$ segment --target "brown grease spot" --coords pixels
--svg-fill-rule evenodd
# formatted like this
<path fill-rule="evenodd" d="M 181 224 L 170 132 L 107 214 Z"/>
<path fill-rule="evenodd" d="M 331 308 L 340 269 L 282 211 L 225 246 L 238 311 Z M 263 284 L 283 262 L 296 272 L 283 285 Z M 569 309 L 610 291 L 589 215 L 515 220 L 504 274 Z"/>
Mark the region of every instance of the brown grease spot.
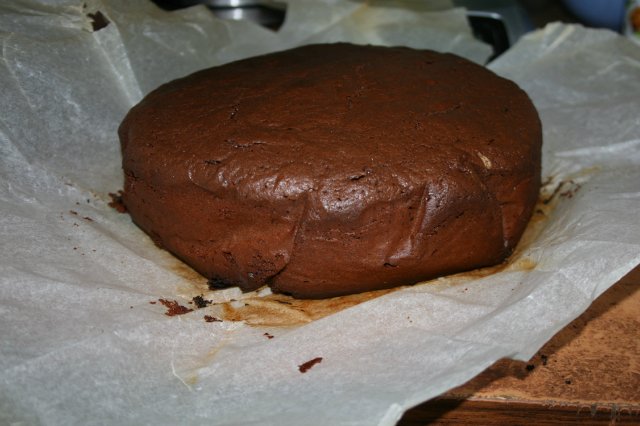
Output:
<path fill-rule="evenodd" d="M 181 285 L 178 289 L 178 294 L 187 297 L 193 297 L 200 296 L 210 291 L 207 286 L 207 279 L 201 275 L 179 259 L 173 258 L 171 263 L 168 267 L 177 275 L 187 281 L 186 285 Z"/>
<path fill-rule="evenodd" d="M 510 265 L 512 270 L 513 269 L 524 271 L 529 271 L 534 269 L 537 265 L 537 263 L 532 260 L 528 258 L 523 257 L 516 260 Z"/>
<path fill-rule="evenodd" d="M 262 297 L 252 297 L 242 300 L 243 306 L 235 307 L 229 302 L 222 304 L 224 319 L 230 321 L 242 321 L 249 325 L 256 326 L 294 326 L 308 323 L 338 312 L 358 304 L 397 290 L 402 287 L 398 288 L 374 291 L 326 299 L 296 299 L 290 296 L 279 294 L 273 294 Z"/>
<path fill-rule="evenodd" d="M 188 376 L 184 379 L 185 383 L 192 386 L 197 384 L 198 380 L 198 376 L 194 374 L 189 376 Z"/>

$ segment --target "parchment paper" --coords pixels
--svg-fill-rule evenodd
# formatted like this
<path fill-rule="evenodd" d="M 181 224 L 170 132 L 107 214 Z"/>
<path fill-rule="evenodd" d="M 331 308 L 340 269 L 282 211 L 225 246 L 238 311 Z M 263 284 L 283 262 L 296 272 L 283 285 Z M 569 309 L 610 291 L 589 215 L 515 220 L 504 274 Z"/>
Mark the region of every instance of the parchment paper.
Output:
<path fill-rule="evenodd" d="M 495 270 L 455 276 L 395 291 L 322 318 L 287 326 L 256 326 L 247 321 L 203 321 L 203 314 L 218 315 L 215 305 L 171 318 L 157 299 L 174 300 L 189 308 L 187 296 L 202 281 L 158 248 L 124 216 L 108 206 L 109 194 L 121 188 L 120 152 L 115 130 L 128 108 L 158 84 L 201 68 L 249 55 L 315 41 L 347 40 L 450 50 L 482 62 L 490 50 L 472 39 L 462 10 L 383 9 L 349 1 L 292 1 L 285 26 L 276 34 L 250 24 L 218 21 L 200 6 L 170 15 L 142 2 L 61 1 L 42 3 L 24 0 L 0 5 L 0 108 L 0 241 L 0 424 L 58 425 L 127 424 L 392 425 L 408 408 L 464 382 L 503 356 L 526 360 L 557 331 L 581 313 L 600 294 L 640 262 L 640 119 L 640 49 L 613 33 L 556 24 L 529 35 L 489 67 L 519 83 L 529 93 L 540 112 L 544 127 L 544 194 L 528 235 L 508 264 Z M 267 299 L 266 292 L 245 296 L 232 289 L 203 295 L 219 302 L 239 299 L 228 306 L 242 308 L 246 297 Z M 323 359 L 303 374 L 298 366 L 318 357 Z M 110 23 L 94 32 L 98 10 Z"/>

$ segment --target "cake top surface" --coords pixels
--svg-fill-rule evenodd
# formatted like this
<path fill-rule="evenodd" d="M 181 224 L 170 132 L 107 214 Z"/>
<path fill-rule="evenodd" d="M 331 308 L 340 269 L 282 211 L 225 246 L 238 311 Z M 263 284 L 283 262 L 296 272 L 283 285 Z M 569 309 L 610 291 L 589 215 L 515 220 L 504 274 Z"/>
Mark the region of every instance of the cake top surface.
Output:
<path fill-rule="evenodd" d="M 128 140 L 134 140 L 138 131 L 147 143 L 127 144 L 122 149 L 138 151 L 124 159 L 147 158 L 151 169 L 168 168 L 176 173 L 155 173 L 151 179 L 172 181 L 159 183 L 180 185 L 187 180 L 211 192 L 235 191 L 239 197 L 257 200 L 293 199 L 315 191 L 326 210 L 347 210 L 374 193 L 377 199 L 393 199 L 424 181 L 424 177 L 460 173 L 471 166 L 481 173 L 498 173 L 515 163 L 526 162 L 539 147 L 539 134 L 531 134 L 531 123 L 539 123 L 536 111 L 525 93 L 514 83 L 498 76 L 483 67 L 454 55 L 399 47 L 395 48 L 338 44 L 307 46 L 279 53 L 256 57 L 201 71 L 166 84 L 151 93 L 130 112 L 121 131 L 130 132 Z M 352 186 L 357 195 L 341 198 L 331 194 L 348 192 Z M 126 121 L 136 121 L 136 126 L 127 127 Z"/>

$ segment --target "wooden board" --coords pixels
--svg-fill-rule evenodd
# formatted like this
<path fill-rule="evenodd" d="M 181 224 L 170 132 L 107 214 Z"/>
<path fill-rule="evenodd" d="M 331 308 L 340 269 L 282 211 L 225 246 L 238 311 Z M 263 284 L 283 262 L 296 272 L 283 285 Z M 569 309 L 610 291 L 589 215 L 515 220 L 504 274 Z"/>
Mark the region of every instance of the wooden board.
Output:
<path fill-rule="evenodd" d="M 453 424 L 457 425 L 476 424 L 488 425 L 531 424 L 539 425 L 598 424 L 640 425 L 640 265 L 599 297 L 586 312 L 558 333 L 528 362 L 501 360 L 467 383 L 435 399 L 409 410 L 397 425 L 405 426 Z"/>

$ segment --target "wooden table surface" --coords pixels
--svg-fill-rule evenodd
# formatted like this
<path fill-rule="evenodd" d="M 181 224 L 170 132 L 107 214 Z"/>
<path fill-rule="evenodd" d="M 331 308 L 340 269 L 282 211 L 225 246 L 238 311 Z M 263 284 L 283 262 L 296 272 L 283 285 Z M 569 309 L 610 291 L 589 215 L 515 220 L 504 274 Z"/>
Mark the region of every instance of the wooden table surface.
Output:
<path fill-rule="evenodd" d="M 558 333 L 528 362 L 501 360 L 467 383 L 408 411 L 397 425 L 403 426 L 432 425 L 563 425 L 572 424 L 591 425 L 640 425 L 640 265 L 627 275 L 596 300 L 586 312 Z"/>

